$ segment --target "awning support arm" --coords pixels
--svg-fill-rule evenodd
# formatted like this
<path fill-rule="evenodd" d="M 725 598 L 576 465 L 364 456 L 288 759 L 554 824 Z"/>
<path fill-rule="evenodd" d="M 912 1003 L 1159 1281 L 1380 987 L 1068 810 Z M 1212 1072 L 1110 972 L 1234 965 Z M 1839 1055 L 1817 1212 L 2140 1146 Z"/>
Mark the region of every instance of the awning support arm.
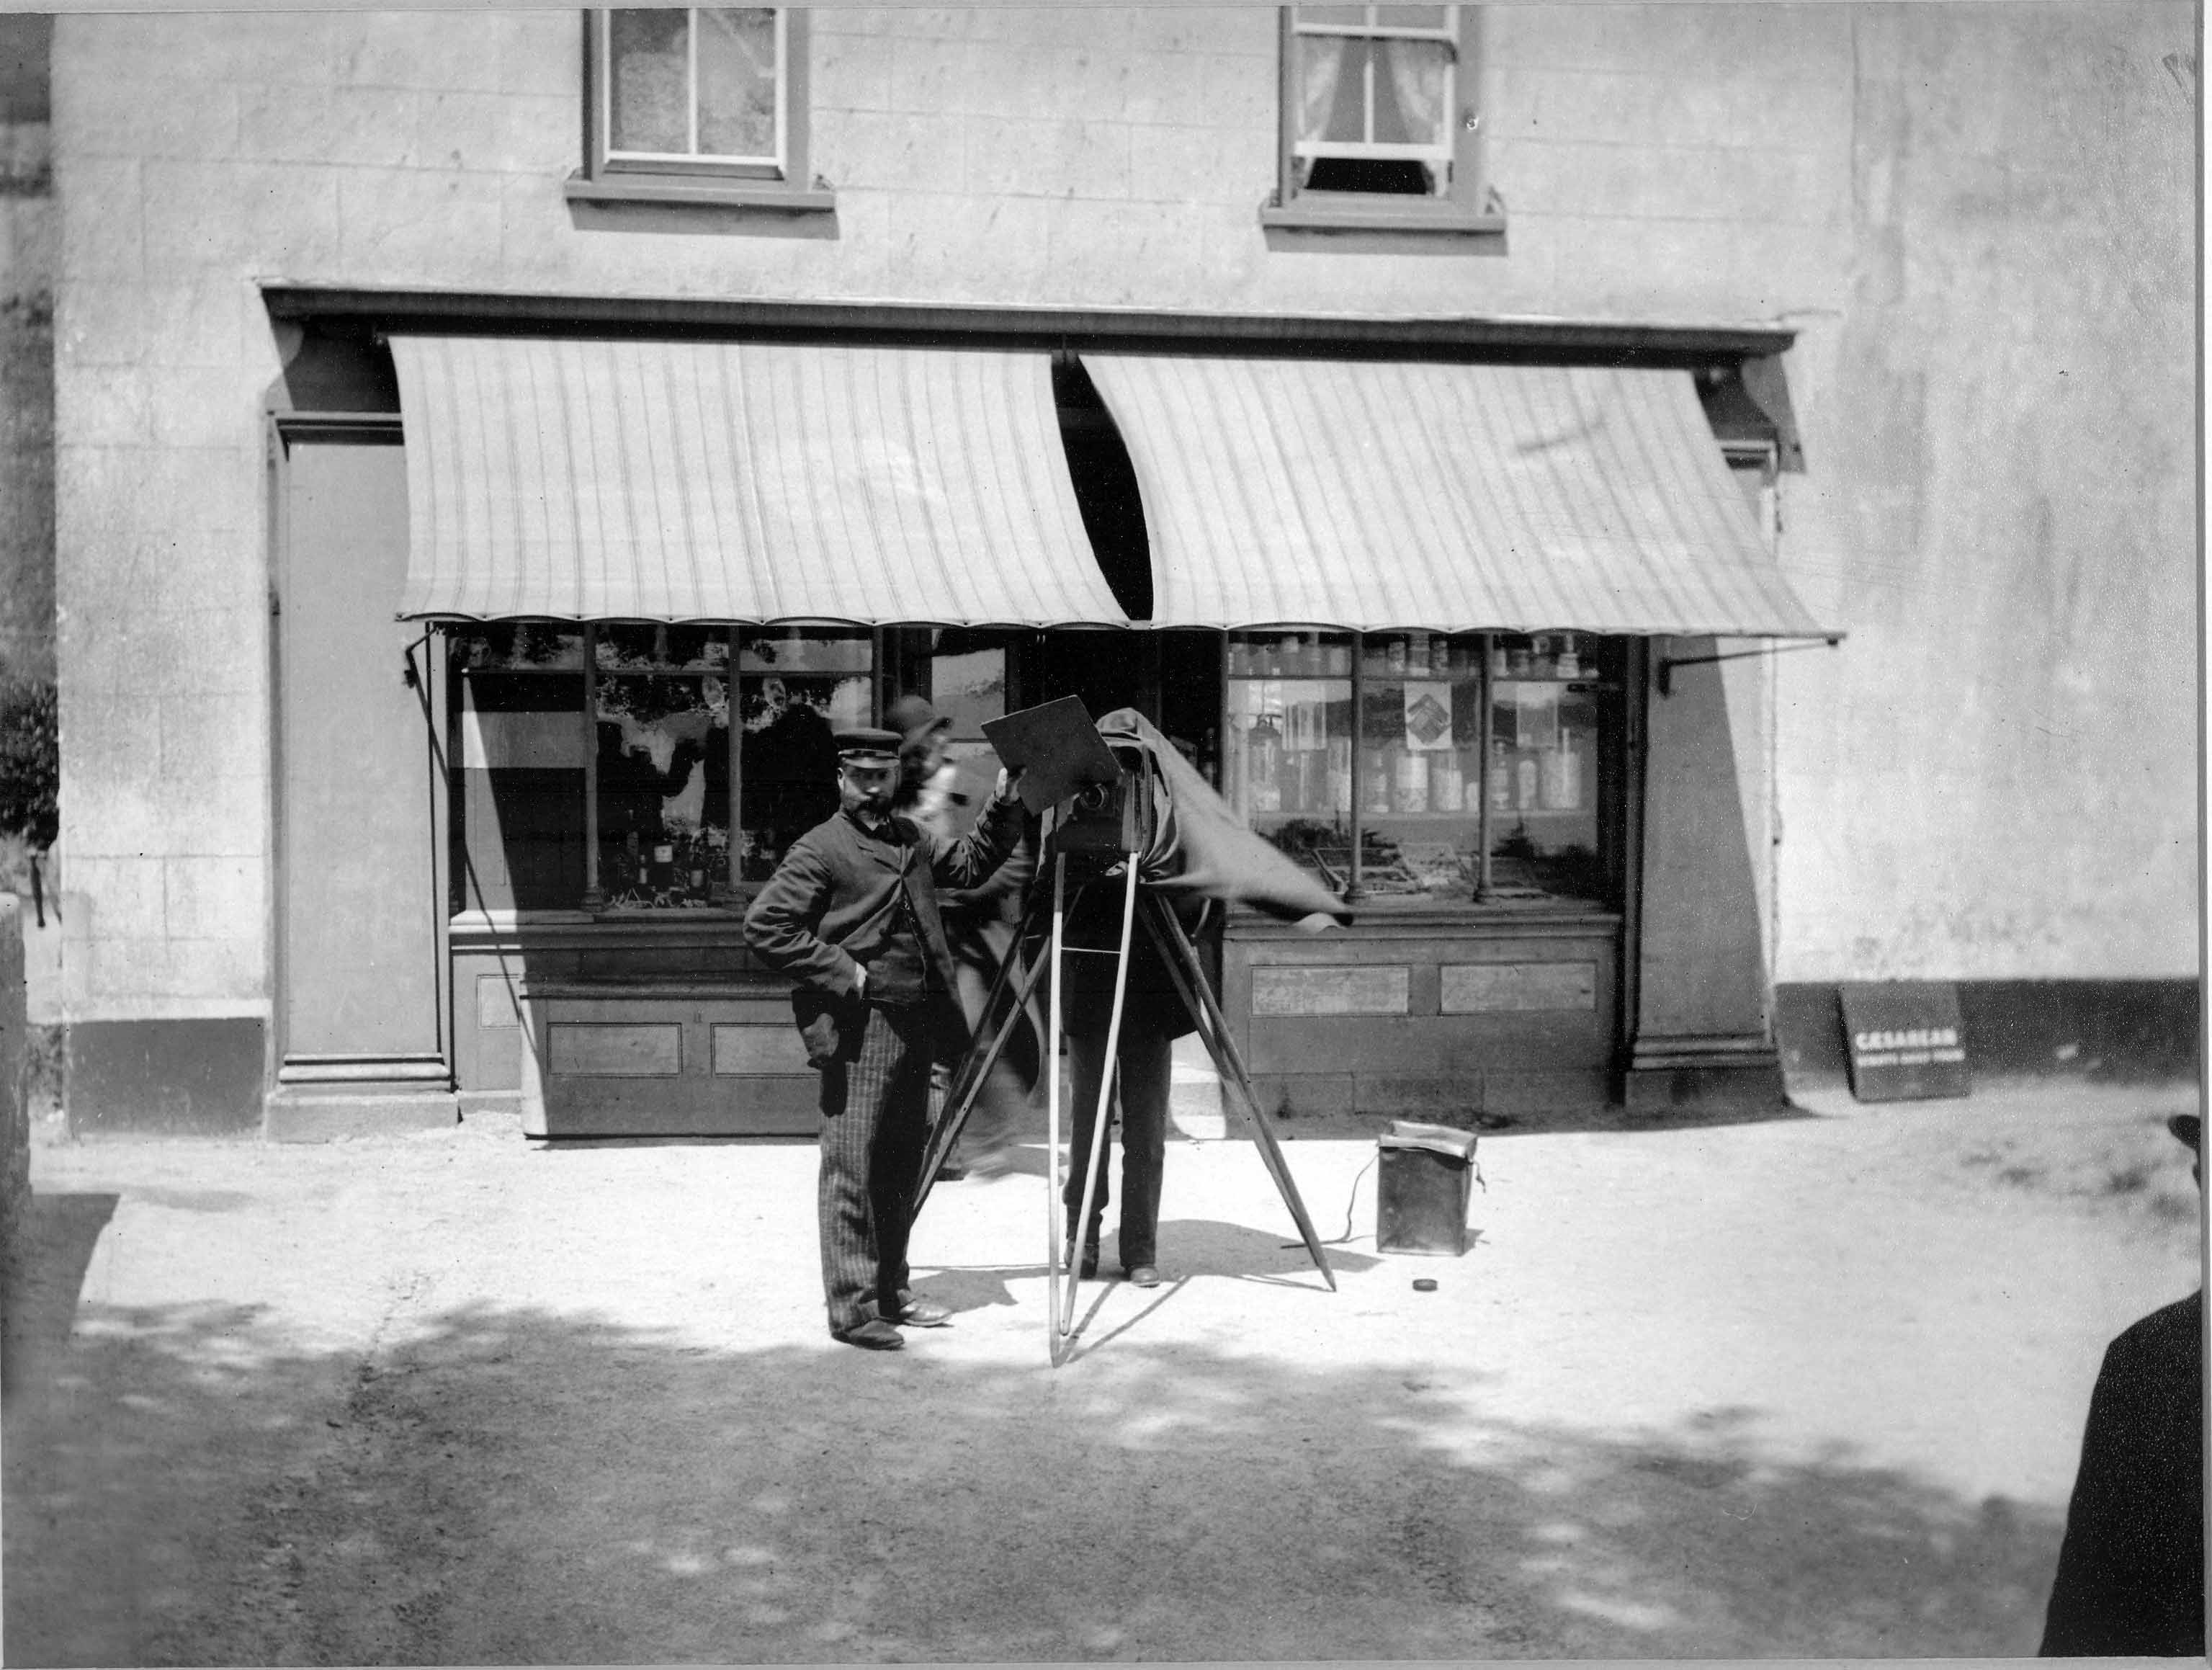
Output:
<path fill-rule="evenodd" d="M 1840 634 L 1815 642 L 1810 641 L 1766 646 L 1759 649 L 1695 657 L 1666 659 L 1661 661 L 1657 669 L 1657 684 L 1660 694 L 1666 698 L 1672 695 L 1672 672 L 1675 667 L 1698 666 L 1817 648 L 1835 648 L 1843 641 Z"/>

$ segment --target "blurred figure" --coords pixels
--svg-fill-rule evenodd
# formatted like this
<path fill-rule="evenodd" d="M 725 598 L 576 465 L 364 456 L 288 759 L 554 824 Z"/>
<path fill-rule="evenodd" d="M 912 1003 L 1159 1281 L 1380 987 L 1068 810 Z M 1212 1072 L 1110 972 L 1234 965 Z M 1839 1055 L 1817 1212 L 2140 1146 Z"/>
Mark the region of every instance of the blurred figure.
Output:
<path fill-rule="evenodd" d="M 1000 966 L 1012 948 L 1037 865 L 1037 820 L 1025 815 L 1018 844 L 996 871 L 974 888 L 943 888 L 939 896 L 941 920 L 955 966 L 957 995 L 971 1037 L 981 1024 L 985 1003 Z M 1032 1002 L 1024 1021 L 1018 1023 L 977 1094 L 962 1134 L 938 1173 L 948 1181 L 965 1177 L 986 1179 L 1003 1175 L 1011 1168 L 1012 1152 L 1035 1097 L 1042 1025 Z M 950 724 L 926 698 L 909 694 L 894 702 L 885 714 L 888 727 L 900 734 L 900 787 L 893 808 L 935 838 L 955 839 L 968 799 L 957 787 L 960 772 L 949 758 L 947 738 Z M 949 1088 L 953 1068 L 940 1066 L 936 1089 L 939 1099 Z"/>
<path fill-rule="evenodd" d="M 2206 1637 L 2203 1511 L 2203 1290 L 2153 1313 L 2122 1332 L 2107 1350 L 2091 1398 L 2081 1455 L 2039 1650 L 2044 1656 L 2204 1655 Z M 2201 1116 L 2184 1113 L 2169 1120 L 2169 1130 L 2197 1155 L 2193 1173 L 2202 1192 Z"/>

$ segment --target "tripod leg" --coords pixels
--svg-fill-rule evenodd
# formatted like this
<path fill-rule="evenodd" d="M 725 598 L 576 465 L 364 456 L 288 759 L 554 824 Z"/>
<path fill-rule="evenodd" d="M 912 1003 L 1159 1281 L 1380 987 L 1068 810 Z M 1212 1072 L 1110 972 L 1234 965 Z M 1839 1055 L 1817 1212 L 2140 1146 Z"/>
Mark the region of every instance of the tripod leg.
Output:
<path fill-rule="evenodd" d="M 1125 859 L 1126 879 L 1114 992 L 1100 1076 L 1099 1090 L 1082 1192 L 1079 1222 L 1070 1228 L 1070 1237 L 1087 1234 L 1098 1177 L 1107 1157 L 1105 1151 L 1108 1115 L 1118 1070 L 1118 1044 L 1124 1008 L 1128 958 L 1138 889 L 1136 854 L 1131 853 Z M 1069 1284 L 1059 1331 L 1065 1336 L 1072 1328 L 1080 1264 L 1079 1252 L 1075 1267 L 1076 1277 Z"/>
<path fill-rule="evenodd" d="M 1146 921 L 1177 985 L 1178 992 L 1200 1023 L 1218 1071 L 1234 1086 L 1251 1118 L 1263 1160 L 1297 1227 L 1304 1244 L 1333 1292 L 1336 1284 L 1324 1250 L 1290 1174 L 1271 1118 L 1260 1103 L 1190 940 L 1164 900 L 1150 894 Z"/>

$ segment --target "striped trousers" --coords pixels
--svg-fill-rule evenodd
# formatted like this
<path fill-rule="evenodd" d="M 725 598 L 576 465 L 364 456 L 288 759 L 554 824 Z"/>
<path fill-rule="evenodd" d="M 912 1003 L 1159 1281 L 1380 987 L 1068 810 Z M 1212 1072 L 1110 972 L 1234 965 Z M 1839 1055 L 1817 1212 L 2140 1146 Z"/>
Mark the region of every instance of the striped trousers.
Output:
<path fill-rule="evenodd" d="M 910 1202 L 927 1146 L 931 1062 L 931 1013 L 927 1005 L 887 1007 L 869 1003 L 860 1046 L 853 1059 L 831 1063 L 822 1070 L 817 1207 L 824 1291 L 830 1331 L 842 1333 L 877 1315 L 894 1322 L 910 1295 L 907 1250 L 911 1223 Z"/>

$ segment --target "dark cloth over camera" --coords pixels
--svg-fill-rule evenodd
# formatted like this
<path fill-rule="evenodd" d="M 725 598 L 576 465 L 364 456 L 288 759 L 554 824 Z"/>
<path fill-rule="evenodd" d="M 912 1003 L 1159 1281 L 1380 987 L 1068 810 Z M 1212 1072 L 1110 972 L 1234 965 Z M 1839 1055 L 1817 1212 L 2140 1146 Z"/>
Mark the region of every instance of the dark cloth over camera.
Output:
<path fill-rule="evenodd" d="M 1342 900 L 1267 841 L 1252 832 L 1212 787 L 1160 731 L 1134 709 L 1112 710 L 1097 723 L 1099 734 L 1111 749 L 1142 751 L 1153 777 L 1157 813 L 1153 839 L 1139 856 L 1139 880 L 1174 900 L 1207 899 L 1256 909 L 1270 916 L 1315 928 L 1350 924 L 1353 914 Z"/>

